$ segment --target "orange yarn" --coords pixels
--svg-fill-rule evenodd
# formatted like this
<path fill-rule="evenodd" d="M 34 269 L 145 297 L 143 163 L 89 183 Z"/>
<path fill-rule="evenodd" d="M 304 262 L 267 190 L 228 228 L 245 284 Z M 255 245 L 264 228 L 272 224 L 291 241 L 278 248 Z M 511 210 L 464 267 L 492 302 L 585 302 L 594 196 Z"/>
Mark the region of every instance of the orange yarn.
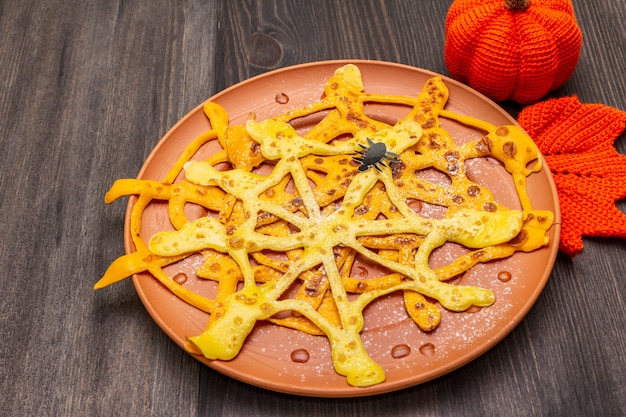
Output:
<path fill-rule="evenodd" d="M 570 0 L 456 0 L 449 9 L 446 22 L 445 62 L 452 77 L 481 92 L 496 101 L 511 99 L 522 104 L 533 103 L 565 83 L 571 76 L 577 64 L 582 44 L 582 36 L 574 16 L 574 11 Z"/>
<path fill-rule="evenodd" d="M 614 146 L 614 141 L 624 130 L 626 122 L 626 112 L 599 104 L 581 104 L 576 96 L 548 100 L 528 107 L 519 114 L 518 122 L 539 146 L 554 177 L 560 202 L 562 223 L 560 250 L 571 256 L 578 254 L 583 248 L 582 235 L 626 238 L 626 215 L 617 209 L 615 202 L 626 197 L 626 155 L 619 154 Z"/>

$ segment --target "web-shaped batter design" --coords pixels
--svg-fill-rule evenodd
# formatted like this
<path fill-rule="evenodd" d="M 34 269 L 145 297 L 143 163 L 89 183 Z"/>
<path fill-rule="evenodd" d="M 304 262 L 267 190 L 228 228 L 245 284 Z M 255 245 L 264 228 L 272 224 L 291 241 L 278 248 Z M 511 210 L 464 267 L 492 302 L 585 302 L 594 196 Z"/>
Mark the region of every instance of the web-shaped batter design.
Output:
<path fill-rule="evenodd" d="M 487 289 L 444 282 L 478 263 L 505 257 L 517 251 L 530 251 L 547 244 L 546 232 L 554 220 L 550 212 L 533 210 L 525 190 L 526 177 L 542 168 L 536 146 L 515 126 L 498 127 L 443 110 L 448 93 L 440 78 L 430 79 L 418 98 L 366 94 L 357 67 L 350 65 L 338 69 L 325 86 L 325 97 L 317 103 L 258 123 L 253 117 L 243 126 L 229 126 L 226 111 L 212 102 L 204 107 L 213 129 L 190 144 L 163 181 L 119 180 L 107 194 L 107 202 L 131 193 L 139 196 L 131 214 L 131 231 L 137 251 L 117 259 L 95 287 L 100 288 L 132 274 L 147 270 L 181 299 L 211 314 L 204 333 L 190 337 L 187 348 L 210 359 L 227 360 L 236 357 L 258 320 L 265 320 L 329 338 L 335 370 L 355 386 L 368 386 L 385 381 L 385 371 L 367 353 L 360 338 L 364 307 L 381 296 L 403 290 L 407 312 L 425 332 L 434 329 L 440 321 L 439 307 L 461 312 L 473 305 L 483 307 L 493 304 L 495 295 Z M 489 190 L 471 181 L 465 173 L 465 160 L 488 156 L 500 160 L 513 177 L 523 210 L 510 210 L 496 202 Z M 165 273 L 163 267 L 200 252 L 206 261 L 196 274 L 219 283 L 214 300 L 192 293 Z M 168 200 L 169 216 L 174 230 L 159 232 L 145 242 L 141 234 L 140 217 L 151 200 Z M 359 170 L 352 159 L 357 149 L 372 143 L 384 143 L 388 151 L 399 155 L 399 161 L 378 169 Z M 448 117 L 487 132 L 480 140 L 458 146 L 439 124 L 439 117 Z M 367 102 L 404 104 L 412 110 L 392 126 L 367 116 L 363 105 Z M 444 268 L 434 270 L 429 267 L 431 252 L 449 241 L 463 245 L 469 251 Z M 360 280 L 352 272 L 358 257 L 370 260 L 386 272 L 382 277 Z M 299 133 L 290 122 L 325 110 L 326 116 L 306 133 Z M 412 205 L 412 200 L 445 207 L 442 218 L 423 217 Z M 204 161 L 191 160 L 203 144 L 218 139 L 223 149 Z M 450 184 L 440 185 L 414 175 L 423 169 L 435 169 L 449 177 Z M 183 208 L 190 203 L 204 208 L 208 215 L 190 219 Z M 299 287 L 296 296 L 284 297 L 295 282 Z M 184 168 L 185 179 L 175 181 Z M 228 161 L 230 170 L 219 166 Z"/>

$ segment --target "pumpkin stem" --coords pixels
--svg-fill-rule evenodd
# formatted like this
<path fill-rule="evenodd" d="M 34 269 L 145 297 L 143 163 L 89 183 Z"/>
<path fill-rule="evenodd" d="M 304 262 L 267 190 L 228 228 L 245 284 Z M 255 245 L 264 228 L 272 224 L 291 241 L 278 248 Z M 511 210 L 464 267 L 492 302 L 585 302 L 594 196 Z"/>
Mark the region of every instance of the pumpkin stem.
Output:
<path fill-rule="evenodd" d="M 505 4 L 506 8 L 510 10 L 511 12 L 524 11 L 528 8 L 530 4 L 530 0 L 505 0 Z"/>

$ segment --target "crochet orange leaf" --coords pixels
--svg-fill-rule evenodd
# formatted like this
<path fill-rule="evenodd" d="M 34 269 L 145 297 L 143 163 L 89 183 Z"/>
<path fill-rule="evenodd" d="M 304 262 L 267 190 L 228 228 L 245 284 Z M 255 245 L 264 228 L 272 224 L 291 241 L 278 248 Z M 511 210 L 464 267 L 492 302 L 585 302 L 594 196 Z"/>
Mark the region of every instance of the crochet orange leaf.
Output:
<path fill-rule="evenodd" d="M 614 146 L 614 141 L 623 133 L 626 122 L 626 112 L 600 104 L 581 104 L 577 97 L 564 97 L 544 101 L 525 108 L 519 115 L 518 122 L 535 141 L 544 155 L 555 181 L 561 206 L 562 222 L 560 250 L 571 256 L 578 254 L 583 248 L 582 236 L 593 236 L 626 238 L 626 215 L 616 207 L 616 201 L 626 198 L 626 155 L 619 154 Z"/>

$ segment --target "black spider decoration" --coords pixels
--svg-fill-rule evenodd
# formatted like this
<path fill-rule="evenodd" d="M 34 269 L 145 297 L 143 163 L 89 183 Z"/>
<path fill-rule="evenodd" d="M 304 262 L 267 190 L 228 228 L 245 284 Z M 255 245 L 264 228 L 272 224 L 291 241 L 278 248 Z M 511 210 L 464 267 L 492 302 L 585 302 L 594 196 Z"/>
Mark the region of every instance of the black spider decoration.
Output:
<path fill-rule="evenodd" d="M 385 161 L 390 162 L 398 162 L 399 155 L 392 152 L 388 152 L 385 144 L 381 142 L 373 142 L 370 138 L 366 138 L 370 147 L 360 144 L 358 145 L 363 149 L 355 151 L 362 157 L 353 157 L 353 160 L 360 164 L 358 170 L 362 172 L 373 166 L 377 170 L 381 173 L 380 165 L 386 166 Z"/>

